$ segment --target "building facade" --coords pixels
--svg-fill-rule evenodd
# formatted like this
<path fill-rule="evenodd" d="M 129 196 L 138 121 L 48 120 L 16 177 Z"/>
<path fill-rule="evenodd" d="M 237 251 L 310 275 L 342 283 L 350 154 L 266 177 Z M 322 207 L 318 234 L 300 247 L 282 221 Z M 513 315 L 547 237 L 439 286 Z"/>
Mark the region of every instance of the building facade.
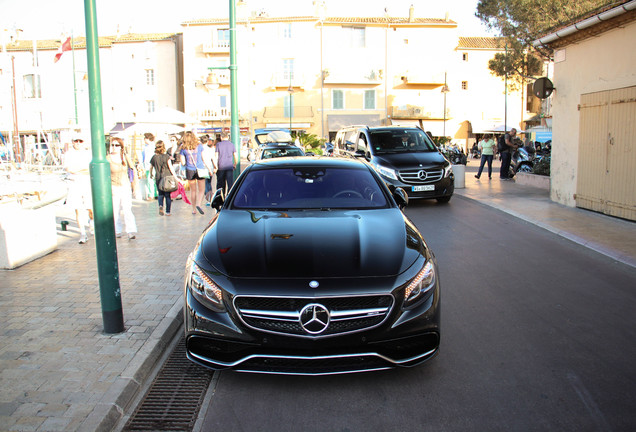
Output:
<path fill-rule="evenodd" d="M 524 102 L 524 89 L 506 92 L 503 79 L 492 75 L 488 69 L 488 60 L 505 48 L 497 38 L 466 38 L 458 36 L 457 23 L 444 19 L 415 18 L 412 8 L 408 17 L 358 17 L 336 18 L 315 16 L 283 17 L 254 16 L 239 18 L 236 25 L 239 93 L 239 114 L 242 133 L 256 128 L 279 127 L 310 133 L 331 140 L 340 127 L 356 124 L 380 125 L 391 124 L 417 125 L 437 136 L 447 136 L 468 148 L 477 134 L 502 128 L 507 118 L 507 127 L 520 129 L 521 122 L 536 113 L 529 113 Z M 229 40 L 229 23 L 227 19 L 207 19 L 183 22 L 185 111 L 208 128 L 229 127 L 230 117 L 229 69 Z"/>
<path fill-rule="evenodd" d="M 64 51 L 56 63 L 54 59 L 63 41 L 55 40 L 24 41 L 20 40 L 4 41 L 0 56 L 0 131 L 5 141 L 16 142 L 14 135 L 19 135 L 25 158 L 29 159 L 32 154 L 28 147 L 41 141 L 68 141 L 73 130 L 88 134 L 90 129 L 90 115 L 86 50 L 86 38 L 73 38 L 70 51 Z M 181 34 L 130 34 L 99 38 L 100 70 L 104 126 L 106 133 L 119 122 L 132 123 L 140 116 L 164 106 L 176 108 L 183 107 L 183 92 L 180 84 L 182 67 L 181 56 Z"/>
<path fill-rule="evenodd" d="M 634 145 L 636 141 L 636 56 L 634 52 L 636 37 L 636 1 L 632 0 L 585 17 L 545 36 L 534 42 L 554 50 L 554 92 L 551 97 L 553 141 L 551 167 L 551 199 L 568 206 L 576 206 L 636 221 L 636 153 Z"/>

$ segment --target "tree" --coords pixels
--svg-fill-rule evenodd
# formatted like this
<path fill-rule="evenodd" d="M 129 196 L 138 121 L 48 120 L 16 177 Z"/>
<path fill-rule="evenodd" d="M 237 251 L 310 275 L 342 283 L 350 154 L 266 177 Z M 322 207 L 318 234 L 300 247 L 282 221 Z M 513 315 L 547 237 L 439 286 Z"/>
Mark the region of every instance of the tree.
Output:
<path fill-rule="evenodd" d="M 617 0 L 480 0 L 477 6 L 476 16 L 490 29 L 497 30 L 504 39 L 507 54 L 498 53 L 489 63 L 489 69 L 498 76 L 508 76 L 514 86 L 541 73 L 542 61 L 550 59 L 552 52 L 542 47 L 533 47 L 532 43 L 544 33 L 570 22 L 592 11 L 613 3 Z"/>

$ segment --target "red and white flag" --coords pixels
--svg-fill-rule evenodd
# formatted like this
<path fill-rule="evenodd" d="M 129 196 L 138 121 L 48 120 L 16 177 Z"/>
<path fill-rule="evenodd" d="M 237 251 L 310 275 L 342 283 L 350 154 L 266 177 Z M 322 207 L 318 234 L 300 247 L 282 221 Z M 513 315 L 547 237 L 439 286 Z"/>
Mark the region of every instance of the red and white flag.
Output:
<path fill-rule="evenodd" d="M 63 52 L 72 50 L 71 49 L 71 37 L 68 37 L 64 43 L 59 47 L 54 59 L 54 63 L 55 63 L 60 60 L 61 56 L 62 56 Z"/>

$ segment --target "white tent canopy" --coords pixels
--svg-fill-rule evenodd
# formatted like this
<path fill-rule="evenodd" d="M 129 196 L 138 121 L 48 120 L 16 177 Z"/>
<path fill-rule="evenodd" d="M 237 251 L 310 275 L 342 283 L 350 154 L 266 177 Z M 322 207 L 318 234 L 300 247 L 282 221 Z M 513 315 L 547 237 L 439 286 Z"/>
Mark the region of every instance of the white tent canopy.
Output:
<path fill-rule="evenodd" d="M 160 134 L 170 135 L 179 133 L 183 132 L 186 128 L 172 124 L 146 123 L 136 123 L 120 131 L 115 133 L 114 135 L 122 135 L 126 136 L 135 134 L 142 135 L 147 132 L 150 132 L 156 135 L 162 135 Z"/>

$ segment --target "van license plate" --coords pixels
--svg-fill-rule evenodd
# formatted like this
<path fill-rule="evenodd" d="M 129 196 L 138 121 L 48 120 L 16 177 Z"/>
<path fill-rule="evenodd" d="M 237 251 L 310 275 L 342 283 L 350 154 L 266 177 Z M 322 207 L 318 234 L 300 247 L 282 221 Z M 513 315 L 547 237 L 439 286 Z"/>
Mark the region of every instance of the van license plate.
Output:
<path fill-rule="evenodd" d="M 435 190 L 435 186 L 433 185 L 423 185 L 421 186 L 413 186 L 412 189 L 413 192 L 427 191 L 431 191 Z"/>

